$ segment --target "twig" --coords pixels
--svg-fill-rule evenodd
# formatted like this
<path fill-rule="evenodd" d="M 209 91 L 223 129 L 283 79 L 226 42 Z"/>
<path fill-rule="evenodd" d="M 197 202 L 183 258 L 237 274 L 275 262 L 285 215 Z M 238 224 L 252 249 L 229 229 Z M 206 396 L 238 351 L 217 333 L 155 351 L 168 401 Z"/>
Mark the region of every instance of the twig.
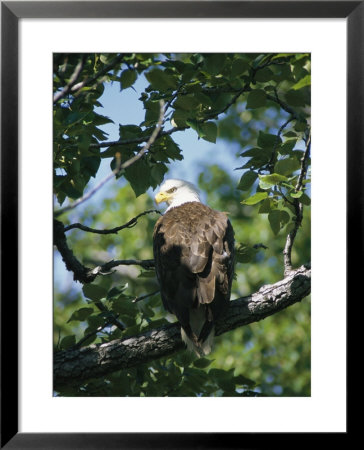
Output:
<path fill-rule="evenodd" d="M 75 349 L 79 348 L 85 341 L 86 341 L 91 337 L 96 334 L 100 332 L 105 328 L 111 324 L 108 322 L 107 321 L 104 325 L 100 326 L 95 330 L 89 333 L 81 339 L 73 346 L 70 348 Z"/>
<path fill-rule="evenodd" d="M 57 217 L 66 212 L 75 208 L 90 198 L 106 183 L 112 178 L 116 175 L 118 174 L 121 169 L 120 160 L 120 153 L 116 153 L 116 157 L 119 162 L 114 170 L 108 175 L 96 186 L 87 193 L 81 197 L 73 203 L 65 207 L 58 210 L 54 212 L 54 217 Z"/>
<path fill-rule="evenodd" d="M 145 299 L 154 295 L 158 293 L 160 291 L 158 290 L 157 290 L 153 292 L 142 296 L 136 297 L 131 301 L 134 303 L 135 303 Z"/>
<path fill-rule="evenodd" d="M 158 210 L 148 210 L 141 213 L 127 222 L 123 225 L 110 229 L 104 229 L 102 230 L 98 229 L 94 229 L 86 226 L 79 223 L 75 223 L 64 227 L 64 231 L 66 232 L 72 229 L 78 228 L 84 231 L 99 234 L 115 234 L 119 231 L 126 228 L 130 228 L 134 227 L 137 223 L 140 217 L 150 213 L 154 213 L 163 214 Z"/>
<path fill-rule="evenodd" d="M 294 199 L 293 204 L 295 208 L 296 216 L 294 227 L 290 233 L 288 234 L 283 252 L 284 260 L 284 275 L 287 276 L 290 274 L 293 269 L 291 256 L 293 244 L 298 230 L 302 222 L 303 216 L 303 204 L 299 202 L 299 199 Z M 311 141 L 311 135 L 310 132 L 306 141 L 306 148 L 304 154 L 301 159 L 301 171 L 295 188 L 295 192 L 301 191 L 303 180 L 307 171 L 307 159 L 309 155 L 310 151 Z"/>
<path fill-rule="evenodd" d="M 280 137 L 283 131 L 288 125 L 291 121 L 295 120 L 295 118 L 292 114 L 288 119 L 279 129 L 277 135 L 272 152 L 272 155 L 269 162 L 267 166 L 270 173 L 272 173 L 274 168 L 274 166 L 276 159 L 276 151 Z M 277 98 L 278 100 L 278 95 Z"/>
<path fill-rule="evenodd" d="M 164 108 L 164 101 L 160 99 L 160 114 L 158 122 L 152 134 L 149 138 L 147 144 L 134 156 L 122 164 L 120 170 L 124 169 L 128 167 L 134 163 L 142 157 L 149 149 L 156 139 L 160 132 L 163 122 L 165 109 Z"/>
<path fill-rule="evenodd" d="M 142 157 L 149 149 L 154 142 L 158 135 L 161 129 L 163 121 L 164 115 L 164 103 L 161 99 L 160 104 L 160 115 L 159 120 L 152 134 L 149 138 L 145 146 L 135 155 L 131 158 L 126 161 L 122 164 L 117 164 L 117 167 L 96 186 L 87 193 L 81 197 L 72 204 L 60 209 L 53 214 L 57 217 L 66 212 L 78 206 L 82 203 L 87 200 L 91 197 L 106 183 L 112 178 L 117 175 L 118 175 L 120 171 L 130 166 Z M 120 153 L 116 153 L 116 158 L 120 160 Z"/>
<path fill-rule="evenodd" d="M 90 85 L 100 77 L 107 74 L 112 68 L 122 60 L 124 55 L 121 54 L 116 57 L 107 65 L 93 76 L 81 82 L 76 84 L 74 81 L 64 93 L 65 88 L 61 92 L 54 94 L 54 102 L 55 102 L 62 98 L 69 92 L 76 92 L 86 86 Z"/>
<path fill-rule="evenodd" d="M 138 265 L 142 267 L 147 270 L 155 267 L 155 264 L 153 259 L 145 260 L 131 259 L 129 260 L 112 260 L 102 265 L 97 267 L 91 271 L 93 275 L 94 274 L 102 274 L 102 273 L 110 271 L 111 269 L 120 265 Z"/>
<path fill-rule="evenodd" d="M 108 317 L 108 322 L 114 325 L 122 331 L 123 331 L 126 329 L 126 325 L 123 323 L 115 316 L 113 312 L 109 311 L 107 307 L 102 303 L 100 302 L 96 302 L 95 304 L 101 312 L 105 312 L 110 314 L 109 319 Z"/>
<path fill-rule="evenodd" d="M 284 110 L 293 116 L 294 119 L 297 119 L 298 117 L 296 112 L 287 104 L 278 98 L 278 96 L 273 96 L 269 94 L 266 94 L 266 98 L 276 103 Z"/>
<path fill-rule="evenodd" d="M 77 81 L 82 70 L 84 65 L 85 59 L 84 55 L 77 65 L 73 73 L 70 78 L 69 82 L 62 90 L 55 93 L 54 96 L 54 100 L 53 98 L 54 103 L 61 99 L 65 97 Z"/>

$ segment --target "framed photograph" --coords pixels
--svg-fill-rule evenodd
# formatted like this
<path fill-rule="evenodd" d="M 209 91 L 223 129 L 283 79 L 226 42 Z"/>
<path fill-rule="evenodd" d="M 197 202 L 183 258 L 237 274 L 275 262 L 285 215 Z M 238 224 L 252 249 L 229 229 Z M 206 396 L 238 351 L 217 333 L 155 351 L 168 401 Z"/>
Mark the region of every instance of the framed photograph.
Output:
<path fill-rule="evenodd" d="M 325 433 L 348 437 L 347 384 L 347 301 L 358 270 L 348 252 L 362 238 L 363 218 L 363 8 L 362 2 L 245 1 L 15 2 L 1 3 L 2 262 L 1 329 L 2 384 L 1 445 L 5 448 L 160 448 L 232 448 L 262 444 L 262 440 Z"/>

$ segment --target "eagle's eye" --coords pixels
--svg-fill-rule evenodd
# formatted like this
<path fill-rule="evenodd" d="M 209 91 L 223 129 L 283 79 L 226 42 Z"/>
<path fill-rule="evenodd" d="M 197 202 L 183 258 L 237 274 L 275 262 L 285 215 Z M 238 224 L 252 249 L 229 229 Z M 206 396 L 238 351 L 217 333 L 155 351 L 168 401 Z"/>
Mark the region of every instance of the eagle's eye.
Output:
<path fill-rule="evenodd" d="M 167 189 L 167 193 L 172 193 L 176 191 L 177 189 L 178 188 L 174 187 L 172 188 L 168 190 Z"/>

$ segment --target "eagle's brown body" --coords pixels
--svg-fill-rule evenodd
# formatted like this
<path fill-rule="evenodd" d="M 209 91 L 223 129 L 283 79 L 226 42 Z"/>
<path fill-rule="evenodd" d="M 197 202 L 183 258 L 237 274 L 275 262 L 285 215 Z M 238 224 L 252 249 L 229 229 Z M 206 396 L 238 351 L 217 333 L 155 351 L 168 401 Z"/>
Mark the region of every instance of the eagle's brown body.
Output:
<path fill-rule="evenodd" d="M 154 229 L 153 246 L 157 277 L 161 288 L 161 295 L 164 307 L 178 318 L 184 332 L 197 348 L 201 348 L 200 354 L 206 354 L 211 350 L 203 351 L 203 344 L 213 330 L 214 322 L 218 319 L 228 306 L 230 298 L 231 285 L 233 277 L 234 245 L 234 234 L 230 222 L 225 213 L 216 211 L 199 202 L 188 202 L 170 209 L 157 222 Z"/>

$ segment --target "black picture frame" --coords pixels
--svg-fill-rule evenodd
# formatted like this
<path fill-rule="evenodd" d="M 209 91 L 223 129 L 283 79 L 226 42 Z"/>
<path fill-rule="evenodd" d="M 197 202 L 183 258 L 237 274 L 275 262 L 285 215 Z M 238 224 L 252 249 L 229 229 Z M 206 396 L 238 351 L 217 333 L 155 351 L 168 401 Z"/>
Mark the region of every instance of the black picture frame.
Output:
<path fill-rule="evenodd" d="M 18 86 L 18 24 L 20 18 L 167 18 L 346 18 L 347 22 L 347 205 L 347 299 L 353 293 L 363 265 L 357 262 L 356 256 L 359 249 L 359 258 L 363 251 L 363 186 L 364 160 L 363 156 L 364 128 L 364 1 L 358 1 L 131 1 L 96 1 L 52 2 L 42 1 L 34 2 L 1 2 L 1 281 L 1 448 L 12 449 L 78 449 L 197 448 L 256 448 L 261 446 L 263 438 L 267 443 L 273 438 L 273 434 L 239 433 L 60 433 L 18 433 L 18 353 L 17 326 L 18 308 L 17 299 L 18 277 Z M 280 445 L 284 445 L 288 439 L 297 440 L 297 435 L 279 433 Z M 334 436 L 337 442 L 349 436 L 349 421 L 347 431 Z M 300 437 L 300 444 L 311 438 L 308 432 Z"/>

